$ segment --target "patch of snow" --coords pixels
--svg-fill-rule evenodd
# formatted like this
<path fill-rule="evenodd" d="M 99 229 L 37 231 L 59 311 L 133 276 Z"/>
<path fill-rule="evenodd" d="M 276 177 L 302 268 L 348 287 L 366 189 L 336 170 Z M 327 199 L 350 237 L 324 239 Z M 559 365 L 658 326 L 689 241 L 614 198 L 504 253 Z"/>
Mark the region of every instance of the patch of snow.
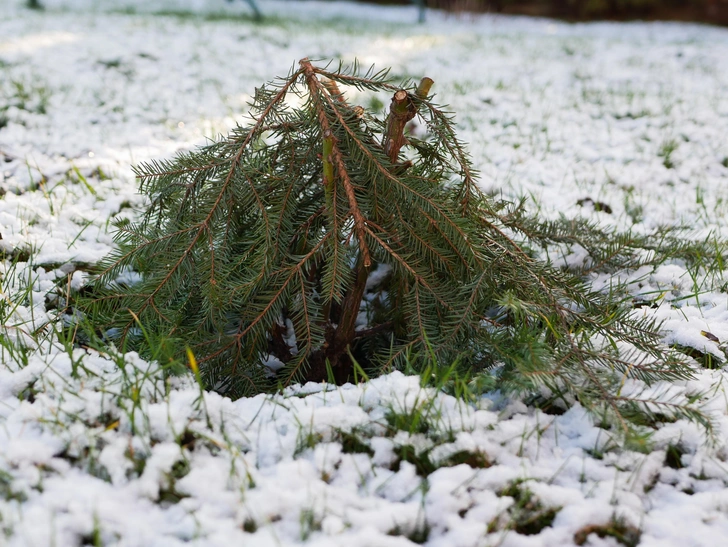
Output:
<path fill-rule="evenodd" d="M 420 386 L 420 379 L 396 372 L 357 386 L 291 385 L 282 393 L 232 401 L 215 393 L 201 393 L 192 377 L 165 378 L 161 366 L 134 355 L 103 355 L 80 347 L 68 351 L 51 336 L 54 315 L 45 300 L 61 305 L 66 290 L 82 289 L 89 269 L 113 248 L 113 222 L 134 219 L 144 203 L 130 166 L 192 148 L 242 122 L 254 87 L 286 72 L 302 56 L 391 65 L 396 75 L 434 78 L 437 100 L 451 105 L 487 191 L 531 195 L 544 218 L 581 216 L 640 234 L 667 225 L 687 225 L 696 239 L 725 238 L 728 220 L 728 30 L 673 22 L 568 24 L 548 20 L 494 16 L 457 17 L 428 10 L 428 23 L 417 26 L 415 7 L 386 8 L 364 4 L 260 0 L 262 11 L 275 17 L 257 26 L 242 18 L 248 6 L 195 0 L 44 0 L 46 13 L 27 11 L 22 0 L 4 0 L 0 12 L 0 246 L 18 259 L 0 263 L 0 305 L 11 304 L 2 329 L 9 342 L 28 348 L 22 357 L 0 348 L 0 543 L 14 546 L 77 545 L 99 539 L 103 545 L 139 546 L 197 544 L 404 546 L 428 529 L 427 546 L 573 545 L 576 532 L 618 518 L 641 530 L 641 546 L 719 545 L 728 541 L 728 419 L 723 370 L 697 370 L 693 380 L 649 387 L 626 382 L 624 392 L 656 395 L 668 402 L 692 399 L 712 417 L 717 433 L 712 445 L 698 426 L 684 420 L 657 425 L 647 455 L 627 449 L 575 403 L 558 417 L 493 393 L 471 404 Z M 728 333 L 728 303 L 725 274 L 698 290 L 701 275 L 678 262 L 619 274 L 628 293 L 654 305 L 634 312 L 662 322 L 665 343 L 688 346 L 723 361 Z M 544 507 L 558 509 L 552 523 L 533 536 L 488 529 L 489 523 L 507 523 L 516 501 L 503 491 L 516 484 L 529 490 Z M 395 430 L 387 418 L 417 413 L 427 422 L 426 431 Z M 400 457 L 404 445 L 440 468 L 424 477 L 416 464 Z M 488 458 L 485 467 L 446 463 L 462 451 Z M 583 265 L 585 252 L 576 245 L 561 252 L 566 265 Z M 389 273 L 382 266 L 370 273 L 369 290 Z M 612 213 L 577 204 L 585 198 L 608 205 Z M 595 289 L 607 289 L 610 276 L 593 275 Z M 117 283 L 138 282 L 135 272 L 123 272 Z M 588 545 L 615 544 L 591 533 Z M 287 342 L 293 349 L 296 337 L 288 324 Z M 282 364 L 269 357 L 264 363 L 273 370 Z"/>

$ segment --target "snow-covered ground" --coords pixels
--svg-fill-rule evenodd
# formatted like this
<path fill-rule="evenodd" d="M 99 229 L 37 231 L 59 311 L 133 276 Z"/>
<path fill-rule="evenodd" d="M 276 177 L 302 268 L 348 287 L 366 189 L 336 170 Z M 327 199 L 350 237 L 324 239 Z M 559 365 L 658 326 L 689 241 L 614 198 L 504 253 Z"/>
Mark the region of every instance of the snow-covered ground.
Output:
<path fill-rule="evenodd" d="M 305 385 L 278 395 L 236 400 L 201 392 L 191 376 L 165 380 L 158 363 L 66 346 L 53 335 L 54 307 L 66 292 L 84 286 L 84 266 L 98 261 L 111 247 L 110 222 L 143 205 L 130 166 L 185 150 L 242 122 L 254 87 L 285 73 L 303 56 L 392 67 L 394 77 L 433 77 L 439 101 L 451 104 L 487 191 L 530 195 L 544 217 L 582 215 L 623 228 L 646 231 L 665 225 L 688 225 L 699 238 L 714 237 L 718 246 L 728 235 L 728 30 L 685 24 L 566 24 L 545 20 L 486 16 L 457 18 L 429 12 L 426 25 L 416 25 L 416 8 L 385 8 L 342 3 L 259 0 L 268 19 L 260 25 L 238 15 L 250 13 L 244 2 L 177 0 L 45 0 L 46 12 L 27 11 L 20 0 L 0 0 L 0 248 L 16 258 L 0 263 L 0 517 L 0 546 L 122 545 L 127 546 L 209 545 L 428 546 L 713 546 L 728 545 L 728 403 L 722 370 L 696 369 L 696 379 L 671 387 L 676 400 L 691 400 L 713 416 L 717 431 L 711 443 L 699 427 L 684 421 L 661 425 L 651 438 L 624 446 L 576 407 L 556 416 L 493 396 L 471 404 L 419 386 L 419 379 L 396 373 L 356 386 Z M 728 297 L 721 273 L 703 287 L 679 262 L 630 273 L 636 291 L 649 292 L 659 307 L 642 309 L 665 320 L 665 338 L 725 361 L 722 343 L 728 340 Z"/>

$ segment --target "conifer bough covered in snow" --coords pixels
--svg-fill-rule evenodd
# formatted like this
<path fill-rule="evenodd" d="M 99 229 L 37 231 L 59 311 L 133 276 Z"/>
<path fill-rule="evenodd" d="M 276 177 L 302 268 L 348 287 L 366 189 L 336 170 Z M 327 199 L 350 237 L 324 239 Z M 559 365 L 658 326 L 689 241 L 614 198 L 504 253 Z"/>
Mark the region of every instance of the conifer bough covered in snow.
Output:
<path fill-rule="evenodd" d="M 589 231 L 573 223 L 569 231 L 528 217 L 521 206 L 488 197 L 478 189 L 466 150 L 456 137 L 452 118 L 429 99 L 430 79 L 424 78 L 418 87 L 391 85 L 385 71 L 360 74 L 356 65 L 329 70 L 303 59 L 288 77 L 256 89 L 250 125 L 235 128 L 228 137 L 168 161 L 153 161 L 136 168 L 142 190 L 152 201 L 139 222 L 119 224 L 118 250 L 104 262 L 86 310 L 94 327 L 125 348 L 149 352 L 157 344 L 172 346 L 180 357 L 189 346 L 208 386 L 237 397 L 304 380 L 351 379 L 354 368 L 377 374 L 408 364 L 417 368 L 432 360 L 482 374 L 488 386 L 522 390 L 546 388 L 567 403 L 577 399 L 588 408 L 606 411 L 622 423 L 634 412 L 645 411 L 667 415 L 691 411 L 657 399 L 626 395 L 619 390 L 628 380 L 676 380 L 691 375 L 686 361 L 661 344 L 655 323 L 633 317 L 633 310 L 604 294 L 590 291 L 577 274 L 561 270 L 535 258 L 536 248 L 579 236 L 586 247 Z M 388 117 L 381 119 L 350 101 L 356 93 L 385 93 L 392 98 Z M 141 275 L 139 282 L 124 285 L 118 278 L 132 268 Z M 635 256 L 626 242 L 609 259 Z M 419 138 L 406 131 L 414 117 L 423 131 Z"/>

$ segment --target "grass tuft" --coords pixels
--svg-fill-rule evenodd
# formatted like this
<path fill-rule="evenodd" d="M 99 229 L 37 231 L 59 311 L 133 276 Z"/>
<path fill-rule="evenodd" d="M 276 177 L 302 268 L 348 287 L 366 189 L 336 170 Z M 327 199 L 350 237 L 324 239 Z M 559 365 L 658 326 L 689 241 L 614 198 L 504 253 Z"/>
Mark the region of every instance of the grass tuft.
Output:
<path fill-rule="evenodd" d="M 573 542 L 580 546 L 585 544 L 591 534 L 595 534 L 600 538 L 612 538 L 625 547 L 637 547 L 640 542 L 641 533 L 639 529 L 626 523 L 624 519 L 617 517 L 613 517 L 606 525 L 589 525 L 582 528 L 575 533 Z"/>
<path fill-rule="evenodd" d="M 526 535 L 534 535 L 539 533 L 545 528 L 551 526 L 561 507 L 545 507 L 535 495 L 525 484 L 528 479 L 518 479 L 497 493 L 501 497 L 507 496 L 513 498 L 514 502 L 506 511 L 491 521 L 488 525 L 488 533 L 492 533 L 498 530 L 512 530 L 519 534 Z"/>
<path fill-rule="evenodd" d="M 342 430 L 337 430 L 335 437 L 337 437 L 342 446 L 342 452 L 346 454 L 362 453 L 370 456 L 374 456 L 374 451 L 367 443 L 362 440 L 356 430 L 349 432 Z"/>
<path fill-rule="evenodd" d="M 669 467 L 675 469 L 682 469 L 684 466 L 682 462 L 682 456 L 687 453 L 687 450 L 679 443 L 675 444 L 669 444 L 666 450 L 665 460 L 664 463 Z"/>

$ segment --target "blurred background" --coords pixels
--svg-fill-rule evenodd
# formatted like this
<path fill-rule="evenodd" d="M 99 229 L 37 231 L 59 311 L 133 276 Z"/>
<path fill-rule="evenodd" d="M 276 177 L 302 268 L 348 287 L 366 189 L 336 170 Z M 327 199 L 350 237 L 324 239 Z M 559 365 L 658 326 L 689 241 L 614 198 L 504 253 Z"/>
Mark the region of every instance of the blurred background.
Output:
<path fill-rule="evenodd" d="M 728 0 L 352 0 L 367 3 L 390 5 L 415 5 L 459 14 L 476 13 L 497 13 L 558 18 L 571 21 L 608 20 L 641 20 L 688 21 L 728 26 Z M 47 4 L 58 5 L 58 0 L 25 0 L 26 6 L 33 9 L 43 9 Z M 260 0 L 244 0 L 253 11 L 256 17 L 261 17 L 262 13 L 259 9 Z M 108 2 L 106 8 L 112 8 L 114 2 Z M 327 0 L 334 3 L 338 0 Z M 299 0 L 288 0 L 294 2 Z"/>
<path fill-rule="evenodd" d="M 428 7 L 455 12 L 494 12 L 537 16 L 556 17 L 571 20 L 612 19 L 619 20 L 637 19 L 694 21 L 725 25 L 728 25 L 728 0 L 422 0 Z M 374 0 L 382 4 L 407 4 L 410 0 Z"/>

